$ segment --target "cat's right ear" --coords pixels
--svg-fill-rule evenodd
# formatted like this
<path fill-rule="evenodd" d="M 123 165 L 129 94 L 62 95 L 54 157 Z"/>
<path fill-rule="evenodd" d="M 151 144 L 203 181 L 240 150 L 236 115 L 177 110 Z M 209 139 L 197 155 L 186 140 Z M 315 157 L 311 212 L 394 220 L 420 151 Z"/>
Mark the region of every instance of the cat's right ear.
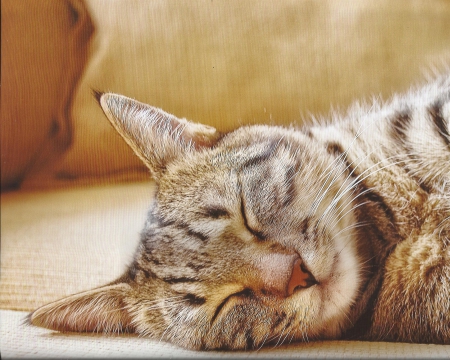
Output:
<path fill-rule="evenodd" d="M 215 128 L 208 126 L 191 122 L 184 119 L 180 119 L 160 109 L 121 95 L 110 93 L 100 93 L 96 92 L 95 95 L 105 114 L 113 126 L 151 171 L 154 178 L 158 180 L 170 162 L 179 157 L 183 156 L 187 153 L 206 147 L 212 147 L 220 137 L 220 133 Z"/>

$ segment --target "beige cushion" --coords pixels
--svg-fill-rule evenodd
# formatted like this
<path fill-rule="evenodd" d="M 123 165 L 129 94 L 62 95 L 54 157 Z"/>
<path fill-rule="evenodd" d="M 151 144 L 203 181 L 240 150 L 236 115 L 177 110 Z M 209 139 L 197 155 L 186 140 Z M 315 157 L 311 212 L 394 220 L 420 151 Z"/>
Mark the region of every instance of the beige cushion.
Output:
<path fill-rule="evenodd" d="M 124 270 L 126 265 L 132 258 L 153 192 L 153 182 L 116 186 L 107 186 L 47 192 L 11 192 L 1 195 L 1 262 L 0 309 L 31 310 L 46 303 L 67 295 L 101 285 L 116 278 Z"/>
<path fill-rule="evenodd" d="M 0 310 L 1 324 L 0 338 L 2 346 L 2 358 L 9 358 L 115 358 L 194 359 L 202 358 L 207 359 L 300 359 L 304 358 L 319 359 L 403 359 L 407 358 L 430 359 L 450 359 L 450 346 L 428 345 L 399 343 L 344 341 L 329 341 L 293 344 L 274 347 L 268 347 L 252 352 L 222 352 L 214 351 L 206 352 L 188 351 L 164 342 L 138 337 L 133 335 L 107 336 L 100 334 L 63 334 L 53 332 L 40 328 L 24 326 L 23 321 L 27 313 L 16 311 Z"/>
<path fill-rule="evenodd" d="M 93 28 L 82 0 L 70 0 L 66 1 L 54 0 L 4 0 L 1 5 L 2 15 L 2 52 L 1 65 L 2 69 L 1 98 L 1 185 L 2 189 L 18 186 L 22 180 L 44 167 L 49 171 L 71 143 L 73 128 L 70 115 L 70 110 L 74 92 L 85 63 L 87 46 Z"/>
<path fill-rule="evenodd" d="M 219 357 L 223 358 L 254 357 L 277 358 L 281 357 L 330 358 L 446 358 L 450 358 L 450 346 L 339 341 L 335 341 L 288 345 L 276 348 L 268 347 L 256 353 L 207 353 L 189 352 L 159 341 L 125 335 L 117 337 L 89 334 L 63 334 L 22 324 L 28 310 L 61 297 L 109 282 L 121 274 L 134 252 L 154 188 L 153 183 L 133 183 L 120 185 L 35 193 L 11 192 L 1 196 L 1 228 L 0 337 L 2 357 L 57 357 L 61 358 L 74 357 L 131 357 L 178 358 Z"/>
<path fill-rule="evenodd" d="M 256 2 L 236 0 L 226 1 L 197 0 L 193 1 L 86 0 L 95 28 L 89 60 L 74 98 L 72 113 L 73 127 L 73 144 L 56 167 L 42 171 L 44 175 L 64 180 L 85 178 L 95 182 L 108 177 L 144 178 L 147 173 L 138 159 L 112 129 L 91 94 L 92 89 L 117 92 L 160 107 L 176 115 L 215 126 L 224 131 L 246 123 L 300 124 L 309 113 L 327 113 L 331 107 L 346 108 L 353 100 L 380 94 L 385 97 L 396 91 L 403 91 L 411 84 L 422 78 L 422 74 L 445 59 L 450 60 L 450 2 L 422 0 L 406 2 L 388 0 L 359 2 L 344 0 L 312 1 L 264 0 Z M 28 184 L 50 186 L 55 185 L 33 176 Z"/>

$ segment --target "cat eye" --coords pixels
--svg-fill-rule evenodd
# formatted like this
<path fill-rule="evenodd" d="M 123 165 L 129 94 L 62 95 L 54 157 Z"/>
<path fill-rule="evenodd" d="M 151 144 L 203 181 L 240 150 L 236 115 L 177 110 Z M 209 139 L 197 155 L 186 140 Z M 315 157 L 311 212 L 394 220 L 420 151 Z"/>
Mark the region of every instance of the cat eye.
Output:
<path fill-rule="evenodd" d="M 231 299 L 235 297 L 247 298 L 251 298 L 255 295 L 254 294 L 253 290 L 247 288 L 243 290 L 232 294 L 228 296 L 218 305 L 214 314 L 212 318 L 211 319 L 211 323 L 215 322 L 214 321 L 220 313 L 222 309 L 230 300 Z"/>
<path fill-rule="evenodd" d="M 267 237 L 263 232 L 253 229 L 248 223 L 248 222 L 245 211 L 245 207 L 243 202 L 241 202 L 241 212 L 245 227 L 254 237 L 261 241 L 263 241 L 267 239 Z"/>
<path fill-rule="evenodd" d="M 256 238 L 261 241 L 263 241 L 267 240 L 267 236 L 262 232 L 252 229 L 247 226 L 248 231 Z"/>

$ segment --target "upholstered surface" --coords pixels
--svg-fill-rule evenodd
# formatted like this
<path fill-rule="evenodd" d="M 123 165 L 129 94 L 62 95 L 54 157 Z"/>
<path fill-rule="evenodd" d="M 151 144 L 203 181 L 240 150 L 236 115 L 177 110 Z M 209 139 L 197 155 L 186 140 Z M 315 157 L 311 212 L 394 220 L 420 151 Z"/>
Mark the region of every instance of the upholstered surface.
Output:
<path fill-rule="evenodd" d="M 223 131 L 248 123 L 299 124 L 310 114 L 327 114 L 331 108 L 346 108 L 352 101 L 376 95 L 387 97 L 421 80 L 424 73 L 450 59 L 450 1 L 441 0 L 391 1 L 308 0 L 258 1 L 224 0 L 161 1 L 129 0 L 41 0 L 3 0 L 2 5 L 2 140 L 2 188 L 21 184 L 23 188 L 49 188 L 146 178 L 146 170 L 108 123 L 92 94 L 92 89 L 117 92 L 161 108 L 178 116 L 215 126 Z"/>
<path fill-rule="evenodd" d="M 61 334 L 22 324 L 28 311 L 53 300 L 106 283 L 119 276 L 132 257 L 154 189 L 153 182 L 129 182 L 148 178 L 148 171 L 110 126 L 91 94 L 91 90 L 114 91 L 160 107 L 179 116 L 213 125 L 224 131 L 245 123 L 300 124 L 309 113 L 326 114 L 332 107 L 345 108 L 354 100 L 380 94 L 385 97 L 420 80 L 425 72 L 450 60 L 450 2 L 445 0 L 355 2 L 347 0 L 310 1 L 294 0 L 231 1 L 55 0 L 2 0 L 2 4 L 1 181 L 2 190 L 21 186 L 22 190 L 1 193 L 1 264 L 0 297 L 1 357 L 116 357 L 193 358 L 201 357 L 370 358 L 450 358 L 450 346 L 352 342 L 341 341 L 288 345 L 260 350 L 256 353 L 206 353 L 188 352 L 162 342 L 130 336 L 108 337 L 100 335 Z"/>
<path fill-rule="evenodd" d="M 127 184 L 45 192 L 12 192 L 1 195 L 1 273 L 0 294 L 1 348 L 2 358 L 13 357 L 137 357 L 162 358 L 233 357 L 303 358 L 450 358 L 450 346 L 334 341 L 284 345 L 276 348 L 264 348 L 257 352 L 235 353 L 203 353 L 186 351 L 166 343 L 127 335 L 110 337 L 99 334 L 63 334 L 23 324 L 28 311 L 49 301 L 111 281 L 122 272 L 132 256 L 154 189 L 153 182 Z"/>
<path fill-rule="evenodd" d="M 403 91 L 433 66 L 439 66 L 444 58 L 450 59 L 450 2 L 436 0 L 419 0 L 408 2 L 387 0 L 369 1 L 331 0 L 314 1 L 296 0 L 275 1 L 270 0 L 248 1 L 235 0 L 155 1 L 126 0 L 116 1 L 112 7 L 109 0 L 86 0 L 96 31 L 92 41 L 91 57 L 74 98 L 72 115 L 78 134 L 55 171 L 66 176 L 94 176 L 139 168 L 141 164 L 115 134 L 91 95 L 91 89 L 117 92 L 161 108 L 178 116 L 217 127 L 221 131 L 230 130 L 241 124 L 258 123 L 287 124 L 294 122 L 300 124 L 309 113 L 328 113 L 331 106 L 345 108 L 354 100 L 380 94 L 385 97 L 396 91 Z"/>
<path fill-rule="evenodd" d="M 101 285 L 119 276 L 132 256 L 139 237 L 139 233 L 144 223 L 146 211 L 151 202 L 153 182 L 114 186 L 108 186 L 46 192 L 10 192 L 1 195 L 1 262 L 0 307 L 4 309 L 29 310 L 60 297 Z"/>
<path fill-rule="evenodd" d="M 86 64 L 89 39 L 93 32 L 93 27 L 84 0 L 3 0 L 1 4 L 1 91 L 1 119 L 0 123 L 1 135 L 1 189 L 18 186 L 23 179 L 42 168 L 50 169 L 70 146 L 72 140 L 74 128 L 71 115 L 71 107 L 75 90 Z"/>
<path fill-rule="evenodd" d="M 256 351 L 240 352 L 206 352 L 188 351 L 160 341 L 137 337 L 133 335 L 107 336 L 100 334 L 90 335 L 57 333 L 42 329 L 22 325 L 26 312 L 0 310 L 1 324 L 1 336 L 2 358 L 73 358 L 127 358 L 184 359 L 195 358 L 212 359 L 210 358 L 229 359 L 300 359 L 304 358 L 321 359 L 389 359 L 450 359 L 450 346 L 409 344 L 401 343 L 334 341 L 314 342 L 285 345 L 276 347 L 267 347 Z"/>

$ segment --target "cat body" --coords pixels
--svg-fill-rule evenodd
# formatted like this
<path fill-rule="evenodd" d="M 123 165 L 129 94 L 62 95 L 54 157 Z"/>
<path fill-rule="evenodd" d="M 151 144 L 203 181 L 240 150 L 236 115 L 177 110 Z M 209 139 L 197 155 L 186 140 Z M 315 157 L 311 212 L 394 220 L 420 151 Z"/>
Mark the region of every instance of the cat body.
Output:
<path fill-rule="evenodd" d="M 213 128 L 179 119 L 159 109 L 116 94 L 97 94 L 99 102 L 112 124 L 149 168 L 158 186 L 133 261 L 122 277 L 102 287 L 70 296 L 39 308 L 30 315 L 30 323 L 62 331 L 134 332 L 194 349 L 257 349 L 265 344 L 340 338 L 450 344 L 450 77 L 444 76 L 432 83 L 382 104 L 375 101 L 369 106 L 355 106 L 344 116 L 300 129 L 259 125 L 242 127 L 223 135 Z"/>

